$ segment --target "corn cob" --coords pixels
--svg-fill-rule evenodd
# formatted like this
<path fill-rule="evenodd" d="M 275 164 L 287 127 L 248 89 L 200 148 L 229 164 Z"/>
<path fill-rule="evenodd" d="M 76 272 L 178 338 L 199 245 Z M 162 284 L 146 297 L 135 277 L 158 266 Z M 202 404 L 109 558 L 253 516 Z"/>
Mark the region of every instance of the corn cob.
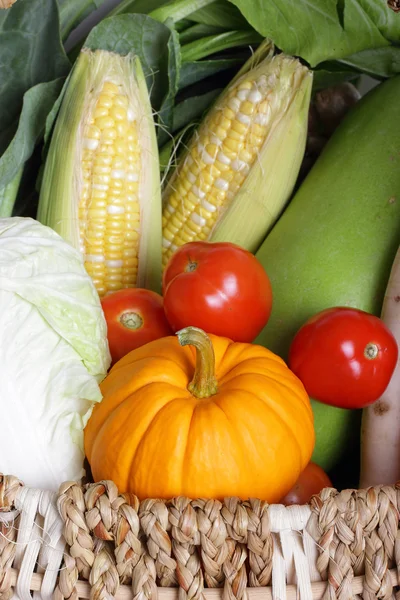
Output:
<path fill-rule="evenodd" d="M 304 154 L 312 79 L 312 73 L 296 59 L 281 54 L 273 56 L 273 49 L 257 64 L 254 56 L 218 99 L 194 136 L 163 193 L 163 266 L 180 245 L 194 240 L 225 241 L 234 242 L 254 252 L 261 243 L 286 203 L 293 189 Z"/>
<path fill-rule="evenodd" d="M 146 287 L 158 291 L 161 277 L 161 196 L 157 147 L 153 120 L 145 81 L 138 57 L 123 56 L 104 51 L 91 51 L 86 49 L 81 52 L 67 87 L 55 127 L 46 161 L 39 203 L 38 220 L 54 229 L 83 254 L 86 270 L 92 278 L 100 297 L 126 287 Z"/>

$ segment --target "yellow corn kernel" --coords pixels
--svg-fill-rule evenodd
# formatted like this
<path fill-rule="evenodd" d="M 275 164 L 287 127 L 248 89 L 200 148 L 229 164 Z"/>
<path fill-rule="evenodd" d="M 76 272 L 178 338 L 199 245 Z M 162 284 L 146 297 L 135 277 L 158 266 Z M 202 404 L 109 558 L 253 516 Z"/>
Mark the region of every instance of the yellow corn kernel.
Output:
<path fill-rule="evenodd" d="M 252 116 L 256 109 L 256 105 L 251 102 L 250 103 L 247 99 L 241 103 L 240 110 L 241 113 L 247 116 Z"/>
<path fill-rule="evenodd" d="M 114 128 L 115 123 L 113 119 L 109 116 L 100 116 L 94 120 L 96 125 L 101 131 L 105 129 L 110 129 Z"/>
<path fill-rule="evenodd" d="M 184 161 L 171 180 L 171 185 L 167 187 L 163 200 L 163 265 L 165 265 L 175 248 L 184 243 L 198 239 L 206 239 L 203 232 L 211 232 L 220 214 L 219 208 L 227 204 L 243 183 L 245 176 L 243 171 L 251 166 L 262 146 L 268 129 L 256 120 L 260 105 L 264 115 L 267 110 L 265 106 L 265 96 L 258 91 L 256 82 L 249 77 L 231 88 L 225 97 L 224 106 L 216 105 L 209 113 L 187 153 Z"/>
<path fill-rule="evenodd" d="M 113 97 L 106 93 L 102 93 L 97 102 L 97 107 L 103 107 L 110 108 L 113 104 Z"/>
<path fill-rule="evenodd" d="M 232 131 L 233 131 L 241 135 L 242 136 L 244 136 L 248 128 L 246 125 L 237 120 L 232 123 Z"/>
<path fill-rule="evenodd" d="M 121 107 L 128 108 L 129 104 L 129 102 L 127 96 L 123 95 L 116 95 L 114 99 L 114 105 L 118 107 Z"/>
<path fill-rule="evenodd" d="M 103 144 L 107 145 L 114 144 L 114 142 L 117 137 L 117 131 L 112 127 L 105 129 L 102 132 L 102 140 Z M 113 152 L 109 152 L 111 153 L 115 153 L 115 151 Z"/>
<path fill-rule="evenodd" d="M 243 80 L 238 86 L 238 90 L 251 90 L 253 86 L 252 81 L 248 80 Z"/>
<path fill-rule="evenodd" d="M 103 87 L 103 93 L 109 95 L 113 96 L 119 94 L 120 89 L 117 85 L 110 81 L 105 81 Z"/>
<path fill-rule="evenodd" d="M 101 136 L 101 132 L 99 128 L 94 125 L 89 125 L 85 130 L 85 137 L 92 139 L 94 139 L 99 140 Z"/>
<path fill-rule="evenodd" d="M 95 122 L 101 130 L 102 126 L 99 122 L 102 118 L 107 117 L 109 113 L 109 109 L 107 107 L 101 106 L 97 106 L 93 114 L 94 122 L 95 120 Z"/>
<path fill-rule="evenodd" d="M 113 106 L 112 108 L 111 106 L 109 113 L 110 117 L 117 121 L 126 121 L 127 116 L 126 109 L 122 107 L 118 106 Z"/>
<path fill-rule="evenodd" d="M 127 121 L 128 98 L 123 92 L 122 88 L 106 80 L 98 98 L 93 114 L 89 119 L 94 121 L 93 125 L 86 127 L 85 136 L 89 141 L 81 164 L 83 181 L 79 210 L 81 246 L 86 257 L 85 265 L 88 272 L 92 277 L 100 295 L 104 295 L 123 287 L 133 287 L 136 283 L 138 260 L 138 247 L 140 219 L 140 208 L 137 195 L 138 191 L 140 151 L 136 125 Z M 101 258 L 102 262 L 96 262 L 93 257 Z"/>

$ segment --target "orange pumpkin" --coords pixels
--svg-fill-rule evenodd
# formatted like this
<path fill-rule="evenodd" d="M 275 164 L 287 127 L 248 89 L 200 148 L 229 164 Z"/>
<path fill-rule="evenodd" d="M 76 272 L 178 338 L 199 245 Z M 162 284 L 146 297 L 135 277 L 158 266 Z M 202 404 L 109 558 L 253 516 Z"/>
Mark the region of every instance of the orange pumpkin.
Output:
<path fill-rule="evenodd" d="M 115 365 L 101 385 L 103 400 L 95 408 L 85 430 L 85 449 L 95 480 L 112 479 L 121 491 L 134 493 L 140 498 L 169 498 L 180 495 L 221 499 L 226 496 L 253 497 L 276 503 L 288 492 L 310 460 L 314 445 L 313 417 L 309 399 L 301 382 L 289 369 L 282 359 L 263 347 L 244 343 L 234 343 L 228 339 L 206 334 L 198 329 L 190 327 L 178 332 L 177 336 L 159 339 L 129 353 Z"/>

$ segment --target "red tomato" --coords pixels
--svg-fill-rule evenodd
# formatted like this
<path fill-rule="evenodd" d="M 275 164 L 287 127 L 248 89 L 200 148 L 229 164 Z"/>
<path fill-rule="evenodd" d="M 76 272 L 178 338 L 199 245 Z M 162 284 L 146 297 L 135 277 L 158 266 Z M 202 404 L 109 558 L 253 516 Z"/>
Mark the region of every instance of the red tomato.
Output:
<path fill-rule="evenodd" d="M 188 326 L 196 326 L 210 333 L 229 338 L 234 341 L 243 342 L 252 342 L 269 320 L 272 304 L 272 293 L 270 281 L 260 262 L 251 253 L 236 245 L 229 243 L 191 242 L 180 247 L 171 257 L 163 273 L 164 305 L 167 318 L 174 332 Z"/>
<path fill-rule="evenodd" d="M 281 501 L 281 504 L 288 505 L 302 505 L 310 502 L 312 496 L 320 493 L 324 488 L 333 487 L 330 479 L 323 469 L 315 463 L 310 462 L 300 476 L 297 482 Z"/>
<path fill-rule="evenodd" d="M 173 334 L 168 323 L 164 313 L 162 296 L 152 291 L 139 288 L 130 288 L 120 290 L 104 297 L 101 302 L 107 325 L 107 335 L 113 364 L 133 350 L 153 340 Z"/>
<path fill-rule="evenodd" d="M 292 342 L 289 353 L 289 367 L 300 379 L 311 397 L 323 403 L 338 407 L 353 409 L 362 408 L 376 401 L 386 389 L 397 363 L 398 351 L 396 340 L 381 319 L 358 309 L 343 307 L 334 307 L 320 312 L 307 321 L 296 334 Z"/>

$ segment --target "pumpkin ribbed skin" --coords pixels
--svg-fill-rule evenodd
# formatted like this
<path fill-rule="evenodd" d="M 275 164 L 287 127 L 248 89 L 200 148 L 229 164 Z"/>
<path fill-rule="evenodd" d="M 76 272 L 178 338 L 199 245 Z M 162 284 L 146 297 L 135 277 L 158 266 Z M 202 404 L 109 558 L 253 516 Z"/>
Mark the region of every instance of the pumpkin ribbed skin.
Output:
<path fill-rule="evenodd" d="M 302 384 L 279 357 L 261 346 L 239 343 L 210 335 L 215 355 L 215 372 L 218 383 L 218 393 L 208 398 L 197 399 L 187 389 L 195 371 L 196 351 L 192 346 L 182 347 L 175 336 L 157 340 L 131 352 L 116 364 L 101 385 L 104 400 L 96 406 L 85 430 L 85 449 L 95 480 L 112 479 L 121 491 L 134 493 L 140 498 L 169 498 L 180 495 L 191 497 L 222 498 L 227 496 L 256 497 L 272 503 L 280 500 L 292 486 L 309 461 L 314 447 L 313 417 L 309 399 Z"/>

